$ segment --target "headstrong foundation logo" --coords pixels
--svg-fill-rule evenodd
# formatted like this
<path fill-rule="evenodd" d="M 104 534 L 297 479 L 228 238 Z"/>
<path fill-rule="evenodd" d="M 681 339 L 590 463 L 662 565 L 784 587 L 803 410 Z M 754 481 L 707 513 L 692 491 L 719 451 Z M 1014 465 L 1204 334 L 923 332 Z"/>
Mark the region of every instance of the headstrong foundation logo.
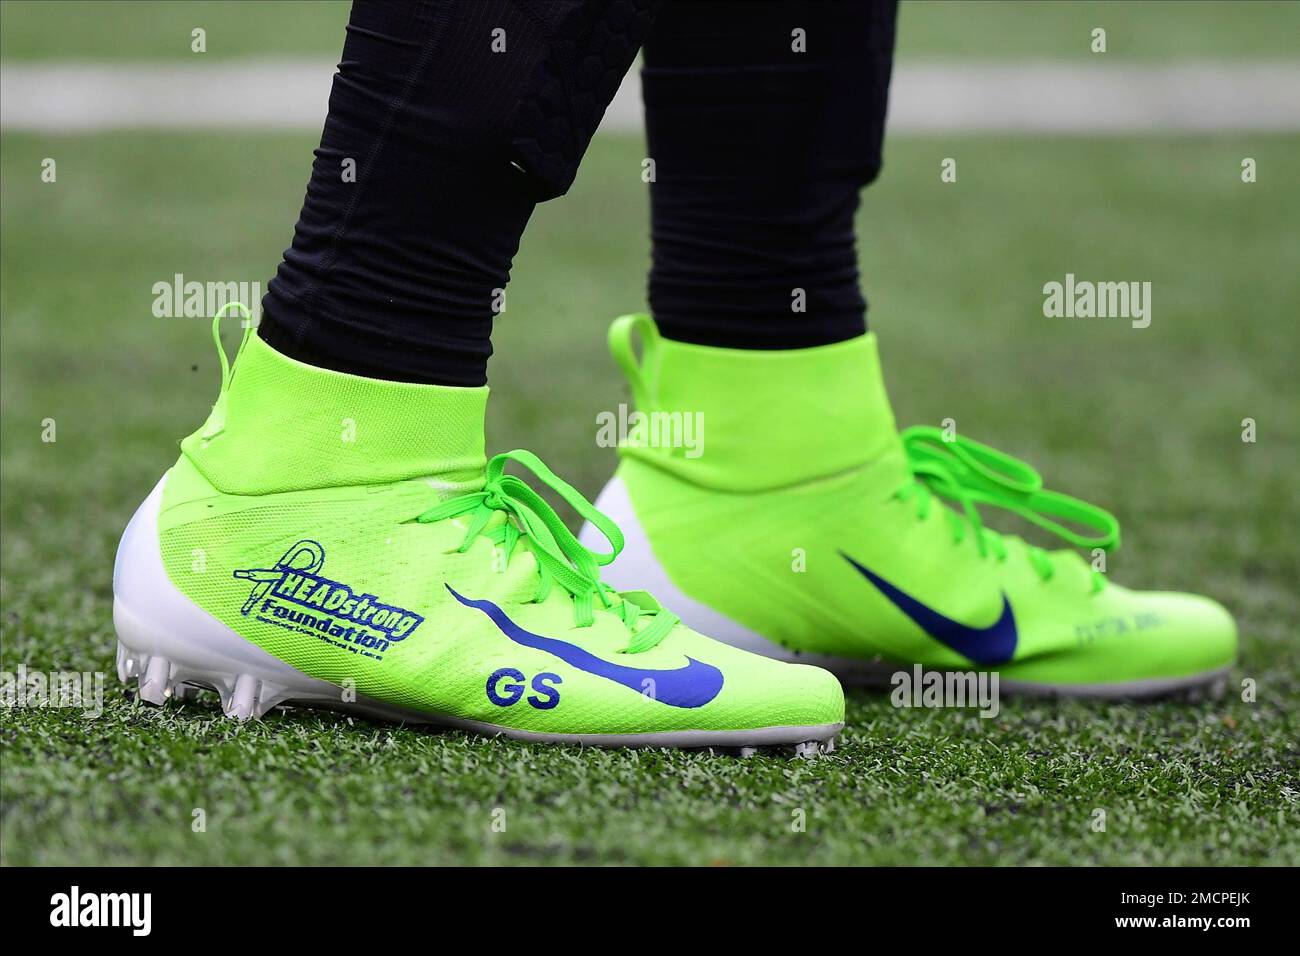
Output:
<path fill-rule="evenodd" d="M 423 617 L 402 607 L 383 603 L 373 594 L 355 591 L 348 585 L 325 577 L 321 574 L 325 559 L 324 548 L 315 541 L 304 539 L 292 545 L 272 567 L 234 570 L 234 577 L 254 583 L 240 611 L 261 621 L 312 636 L 364 656 L 380 659 L 393 643 L 405 639 L 424 621 Z"/>

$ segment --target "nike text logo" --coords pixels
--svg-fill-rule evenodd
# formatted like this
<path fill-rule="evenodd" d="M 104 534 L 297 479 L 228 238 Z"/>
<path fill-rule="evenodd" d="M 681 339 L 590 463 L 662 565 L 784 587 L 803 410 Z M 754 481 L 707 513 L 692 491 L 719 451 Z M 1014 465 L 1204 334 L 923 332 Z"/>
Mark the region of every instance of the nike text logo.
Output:
<path fill-rule="evenodd" d="M 610 680 L 667 705 L 682 708 L 696 708 L 711 702 L 721 690 L 724 682 L 723 674 L 718 668 L 688 657 L 686 666 L 670 670 L 643 669 L 609 662 L 573 644 L 529 632 L 512 621 L 501 608 L 489 601 L 468 599 L 457 592 L 448 584 L 447 589 L 462 604 L 482 611 L 511 640 L 521 645 L 547 652 L 581 671 Z"/>

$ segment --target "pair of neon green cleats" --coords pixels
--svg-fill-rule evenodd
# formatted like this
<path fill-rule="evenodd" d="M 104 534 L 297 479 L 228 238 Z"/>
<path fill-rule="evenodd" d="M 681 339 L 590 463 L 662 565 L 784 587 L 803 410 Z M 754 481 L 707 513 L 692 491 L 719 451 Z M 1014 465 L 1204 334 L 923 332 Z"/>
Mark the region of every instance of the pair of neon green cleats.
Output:
<path fill-rule="evenodd" d="M 844 723 L 844 700 L 837 676 L 871 680 L 916 663 L 942 670 L 996 670 L 1007 690 L 1137 697 L 1210 686 L 1223 679 L 1235 655 L 1235 629 L 1226 611 L 1203 597 L 1131 592 L 1110 584 L 1074 553 L 1046 552 L 983 527 L 977 505 L 1002 505 L 1080 545 L 1111 546 L 1119 536 L 1114 520 L 1098 509 L 1043 489 L 1032 469 L 976 443 L 926 430 L 895 431 L 870 336 L 822 348 L 760 354 L 661 341 L 647 317 L 623 317 L 610 335 L 642 413 L 621 444 L 619 470 L 594 508 L 528 451 L 484 457 L 486 390 L 379 381 L 308 366 L 273 351 L 247 328 L 232 368 L 222 354 L 222 388 L 211 414 L 133 517 L 119 547 L 114 577 L 119 676 L 151 704 L 213 688 L 230 717 L 258 717 L 279 703 L 316 706 L 538 741 L 614 746 L 706 747 L 746 753 L 755 748 L 830 749 Z M 579 539 L 534 488 L 540 483 L 567 502 L 586 522 Z M 1092 539 L 1060 523 L 1092 525 Z M 696 441 L 679 441 L 689 419 Z M 505 470 L 530 470 L 533 484 Z"/>

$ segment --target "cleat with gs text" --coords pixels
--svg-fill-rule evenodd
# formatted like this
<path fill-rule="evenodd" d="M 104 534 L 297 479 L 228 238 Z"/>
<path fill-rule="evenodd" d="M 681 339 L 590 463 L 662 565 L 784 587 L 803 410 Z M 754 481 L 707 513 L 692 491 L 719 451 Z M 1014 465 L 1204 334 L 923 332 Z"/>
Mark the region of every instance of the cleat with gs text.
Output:
<path fill-rule="evenodd" d="M 844 723 L 843 695 L 836 679 L 826 671 L 751 654 L 694 632 L 643 590 L 616 591 L 601 581 L 601 572 L 623 546 L 619 529 L 529 452 L 515 451 L 484 461 L 482 431 L 488 388 L 456 388 L 375 380 L 309 366 L 273 351 L 247 327 L 232 368 L 222 352 L 222 389 L 206 423 L 181 443 L 182 455 L 139 508 L 122 537 L 113 577 L 120 680 L 136 683 L 139 699 L 154 705 L 213 689 L 231 719 L 258 718 L 280 704 L 327 707 L 387 720 L 420 722 L 525 740 L 593 745 L 800 749 L 831 744 Z M 602 549 L 583 548 L 532 484 L 505 469 L 524 468 L 608 537 Z"/>

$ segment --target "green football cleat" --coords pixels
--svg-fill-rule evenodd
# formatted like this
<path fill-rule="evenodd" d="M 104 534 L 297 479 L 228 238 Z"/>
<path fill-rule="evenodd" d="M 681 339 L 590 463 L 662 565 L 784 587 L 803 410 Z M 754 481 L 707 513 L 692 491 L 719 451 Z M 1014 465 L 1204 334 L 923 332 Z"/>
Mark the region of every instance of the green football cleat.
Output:
<path fill-rule="evenodd" d="M 789 747 L 805 754 L 831 748 L 844 720 L 843 696 L 837 680 L 824 670 L 767 659 L 701 636 L 643 592 L 618 593 L 600 582 L 600 571 L 623 546 L 619 529 L 528 452 L 516 451 L 484 461 L 483 426 L 487 390 L 385 382 L 317 368 L 286 358 L 249 333 L 232 370 L 224 365 L 221 395 L 203 427 L 182 442 L 182 454 L 131 520 L 119 548 L 114 577 L 119 676 L 155 705 L 200 687 L 217 690 L 227 715 L 248 719 L 286 702 L 537 741 L 610 746 L 712 747 L 745 752 L 757 747 Z M 608 537 L 600 553 L 582 547 L 543 498 L 519 477 L 504 473 L 510 461 L 527 469 Z"/>
<path fill-rule="evenodd" d="M 618 522 L 628 539 L 624 558 L 606 577 L 617 586 L 626 577 L 640 580 L 693 626 L 747 650 L 823 666 L 856 683 L 878 683 L 904 664 L 949 671 L 995 670 L 1002 690 L 1097 697 L 1193 696 L 1222 688 L 1236 653 L 1236 628 L 1228 611 L 1210 599 L 1190 594 L 1133 591 L 1109 582 L 1097 568 L 1120 538 L 1117 520 L 1100 508 L 1045 488 L 1032 467 L 977 442 L 922 426 L 897 433 L 882 380 L 873 333 L 830 346 L 786 351 L 748 351 L 699 346 L 662 339 L 648 316 L 624 316 L 610 330 L 611 351 L 628 376 L 639 411 L 620 446 L 620 466 L 596 505 Z M 998 506 L 1090 553 L 1047 551 L 985 527 L 979 509 Z M 640 333 L 642 361 L 633 355 L 632 338 Z"/>

